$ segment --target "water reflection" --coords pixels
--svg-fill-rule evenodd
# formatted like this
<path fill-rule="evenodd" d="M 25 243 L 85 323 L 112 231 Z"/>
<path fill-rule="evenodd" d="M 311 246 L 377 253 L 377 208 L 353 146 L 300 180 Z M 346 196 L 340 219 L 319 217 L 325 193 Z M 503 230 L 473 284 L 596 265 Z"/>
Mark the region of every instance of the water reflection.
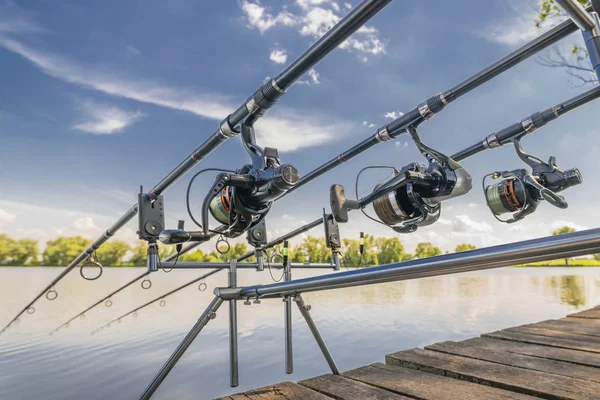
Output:
<path fill-rule="evenodd" d="M 60 399 L 121 399 L 136 398 L 198 317 L 212 297 L 212 287 L 225 284 L 226 274 L 222 272 L 207 279 L 209 290 L 200 293 L 195 285 L 168 298 L 165 308 L 155 304 L 140 311 L 136 318 L 128 317 L 93 336 L 88 333 L 106 322 L 200 275 L 192 271 L 177 271 L 169 274 L 159 273 L 152 276 L 153 288 L 143 291 L 138 284 L 114 297 L 112 307 L 100 306 L 50 338 L 47 333 L 97 300 L 141 273 L 140 269 L 108 269 L 100 280 L 91 282 L 81 280 L 77 274 L 71 274 L 57 287 L 60 297 L 53 302 L 39 301 L 35 315 L 27 315 L 5 335 L 0 337 L 0 400 L 29 398 Z M 593 306 L 600 302 L 600 279 L 595 268 L 511 268 L 306 294 L 305 299 L 312 307 L 312 314 L 341 369 L 345 370 L 375 362 L 381 362 L 387 353 L 446 340 L 459 340 L 511 326 L 564 316 L 574 310 Z M 278 301 L 263 301 L 261 305 L 239 306 L 240 387 L 235 390 L 228 387 L 227 311 L 225 306 L 201 334 L 156 394 L 156 399 L 197 399 L 212 398 L 284 380 L 299 380 L 327 372 L 327 366 L 301 316 L 294 310 L 294 335 L 295 373 L 289 377 L 283 370 L 283 304 Z M 8 320 L 50 280 L 59 273 L 59 269 L 19 268 L 0 268 L 0 324 Z M 239 278 L 241 285 L 270 282 L 268 272 L 243 271 Z M 310 276 L 313 271 L 294 271 L 295 278 Z"/>
<path fill-rule="evenodd" d="M 580 308 L 586 304 L 586 297 L 585 293 L 584 280 L 582 276 L 566 275 L 568 276 L 554 277 L 549 278 L 547 284 L 554 289 L 556 289 L 559 294 L 561 301 L 576 308 Z"/>

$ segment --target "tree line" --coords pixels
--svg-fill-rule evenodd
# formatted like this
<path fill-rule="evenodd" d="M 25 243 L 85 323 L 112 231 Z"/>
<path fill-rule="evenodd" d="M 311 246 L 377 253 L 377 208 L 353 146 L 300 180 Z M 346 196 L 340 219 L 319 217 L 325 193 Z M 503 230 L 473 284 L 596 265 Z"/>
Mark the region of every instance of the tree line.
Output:
<path fill-rule="evenodd" d="M 0 234 L 0 266 L 66 266 L 93 243 L 81 236 L 71 237 L 60 237 L 47 241 L 44 251 L 40 253 L 38 241 L 31 239 L 14 239 L 4 234 Z M 407 252 L 398 237 L 377 237 L 366 234 L 364 240 L 364 253 L 360 254 L 360 242 L 356 239 L 344 239 L 341 250 L 344 264 L 352 267 L 379 265 L 414 259 L 431 257 L 443 254 L 441 249 L 429 242 L 418 243 L 413 253 Z M 147 244 L 141 241 L 136 247 L 119 240 L 111 240 L 102 245 L 95 255 L 97 260 L 104 266 L 142 266 L 146 265 Z M 290 248 L 289 255 L 291 262 L 310 262 L 323 263 L 331 261 L 331 253 L 324 238 L 307 236 L 296 246 Z M 178 261 L 201 262 L 217 262 L 237 258 L 249 252 L 250 248 L 244 243 L 232 244 L 227 253 L 222 254 L 214 250 L 208 253 L 198 250 L 181 255 Z M 164 259 L 175 252 L 174 246 L 159 246 L 160 259 Z M 474 250 L 475 246 L 466 242 L 455 247 L 455 252 Z M 554 231 L 553 235 L 574 232 L 573 228 L 565 226 Z M 279 253 L 282 249 L 271 249 L 268 256 Z M 595 255 L 596 260 L 600 261 L 600 255 Z"/>
<path fill-rule="evenodd" d="M 39 252 L 39 242 L 32 239 L 14 239 L 5 234 L 0 234 L 0 266 L 66 266 L 91 245 L 92 241 L 80 236 L 70 237 L 63 236 L 47 241 L 43 252 Z M 345 264 L 355 266 L 366 266 L 390 263 L 434 256 L 443 254 L 441 249 L 428 242 L 419 243 L 413 254 L 407 252 L 398 238 L 378 237 L 366 234 L 364 239 L 365 245 L 363 255 L 359 255 L 360 241 L 355 239 L 344 239 L 341 250 Z M 104 266 L 144 266 L 146 262 L 147 244 L 141 241 L 136 247 L 119 240 L 111 240 L 102 245 L 95 254 L 97 260 Z M 296 246 L 290 248 L 289 254 L 291 262 L 311 262 L 322 263 L 331 261 L 331 250 L 327 247 L 325 239 L 310 236 L 305 238 Z M 223 254 L 216 251 L 206 252 L 199 250 L 181 255 L 178 261 L 203 262 L 217 262 L 239 257 L 249 252 L 250 248 L 244 243 L 232 244 L 228 252 Z M 176 251 L 173 246 L 160 246 L 159 251 L 162 260 Z M 467 243 L 456 246 L 456 251 L 472 250 L 476 247 Z M 281 248 L 269 250 L 270 256 L 281 252 Z"/>

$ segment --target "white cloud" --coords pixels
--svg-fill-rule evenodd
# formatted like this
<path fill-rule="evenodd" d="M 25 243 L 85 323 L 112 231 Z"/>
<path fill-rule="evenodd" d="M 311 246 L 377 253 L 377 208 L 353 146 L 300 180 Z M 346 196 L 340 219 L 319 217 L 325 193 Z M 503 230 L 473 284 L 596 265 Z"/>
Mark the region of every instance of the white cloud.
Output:
<path fill-rule="evenodd" d="M 473 220 L 467 215 L 457 215 L 453 222 L 453 231 L 458 232 L 471 232 L 490 233 L 494 230 L 492 226 L 486 222 L 480 222 Z"/>
<path fill-rule="evenodd" d="M 396 141 L 395 144 L 395 146 L 400 148 L 404 148 L 408 147 L 408 142 L 406 141 Z"/>
<path fill-rule="evenodd" d="M 292 14 L 286 11 L 279 13 L 275 16 L 267 12 L 265 8 L 258 3 L 253 3 L 246 1 L 242 1 L 241 6 L 247 17 L 249 25 L 258 29 L 262 33 L 278 25 L 282 25 L 286 26 L 295 25 L 297 22 L 296 17 Z"/>
<path fill-rule="evenodd" d="M 525 43 L 534 39 L 540 35 L 545 31 L 561 23 L 567 16 L 550 18 L 543 22 L 539 29 L 535 25 L 539 11 L 539 1 L 535 0 L 527 0 L 529 1 L 507 2 L 508 6 L 512 9 L 513 14 L 506 20 L 498 21 L 494 23 L 487 24 L 483 38 L 493 42 L 508 46 L 514 47 Z M 480 31 L 477 35 L 482 35 Z"/>
<path fill-rule="evenodd" d="M 0 209 L 0 226 L 1 228 L 4 223 L 12 222 L 17 218 L 16 214 L 15 214 L 3 209 Z"/>
<path fill-rule="evenodd" d="M 385 113 L 384 117 L 390 119 L 394 120 L 404 115 L 404 113 L 399 111 L 391 111 L 393 112 L 389 112 Z"/>
<path fill-rule="evenodd" d="M 297 5 L 303 9 L 309 9 L 313 6 L 322 5 L 326 3 L 330 2 L 330 0 L 296 0 Z"/>
<path fill-rule="evenodd" d="M 290 11 L 291 7 L 284 5 L 279 13 L 272 14 L 257 1 L 253 2 L 245 0 L 240 5 L 246 17 L 249 27 L 258 29 L 261 34 L 272 28 L 279 26 L 295 27 L 302 36 L 310 36 L 316 39 L 324 34 L 342 18 L 342 14 L 339 4 L 326 0 L 297 0 L 295 4 L 298 8 L 296 13 Z M 380 39 L 378 29 L 371 27 L 363 26 L 353 35 L 342 43 L 339 47 L 346 50 L 369 54 L 383 54 L 387 51 L 384 42 Z M 347 3 L 346 8 L 352 8 Z M 359 57 L 364 60 L 365 56 Z"/>
<path fill-rule="evenodd" d="M 280 49 L 282 50 L 275 50 L 271 51 L 269 59 L 277 64 L 282 64 L 286 63 L 287 59 L 287 53 L 285 49 Z"/>
<path fill-rule="evenodd" d="M 319 78 L 320 78 L 320 74 L 313 68 L 311 68 L 308 72 L 309 79 L 307 80 L 300 80 L 296 81 L 296 84 L 309 86 L 312 85 L 319 85 L 321 82 Z"/>
<path fill-rule="evenodd" d="M 80 131 L 95 134 L 111 134 L 121 132 L 128 126 L 136 122 L 145 116 L 145 115 L 138 111 L 134 112 L 123 110 L 115 106 L 109 106 L 88 101 L 82 103 L 82 108 L 86 121 L 74 125 L 73 128 Z"/>
<path fill-rule="evenodd" d="M 309 76 L 311 79 L 313 84 L 319 84 L 321 83 L 319 79 L 320 75 L 314 68 L 308 71 Z"/>
<path fill-rule="evenodd" d="M 212 119 L 222 119 L 232 107 L 228 106 L 222 96 L 203 96 L 178 88 L 173 88 L 150 81 L 141 81 L 130 78 L 122 78 L 108 73 L 86 68 L 68 59 L 31 48 L 18 41 L 0 36 L 0 46 L 5 48 L 27 59 L 47 74 L 67 82 L 94 89 L 110 95 L 127 98 L 138 101 L 175 109 L 179 109 L 191 112 L 200 116 Z"/>
<path fill-rule="evenodd" d="M 108 73 L 86 68 L 68 59 L 31 48 L 19 42 L 0 35 L 0 46 L 5 48 L 27 59 L 48 75 L 64 81 L 100 91 L 113 96 L 126 98 L 173 109 L 188 111 L 202 117 L 220 121 L 235 108 L 232 102 L 224 96 L 215 94 L 207 95 L 198 94 L 185 89 L 172 87 L 149 81 L 142 81 L 127 77 L 119 77 Z M 262 139 L 261 145 L 276 147 L 281 151 L 291 151 L 327 142 L 339 137 L 338 122 L 331 122 L 331 117 L 314 116 L 307 112 L 302 112 L 303 118 L 297 118 L 298 112 L 292 113 L 279 106 L 257 124 L 257 136 Z M 313 84 L 320 84 L 318 72 L 308 72 Z M 297 137 L 299 133 L 307 135 L 303 138 Z M 346 131 L 352 128 L 346 124 Z"/>

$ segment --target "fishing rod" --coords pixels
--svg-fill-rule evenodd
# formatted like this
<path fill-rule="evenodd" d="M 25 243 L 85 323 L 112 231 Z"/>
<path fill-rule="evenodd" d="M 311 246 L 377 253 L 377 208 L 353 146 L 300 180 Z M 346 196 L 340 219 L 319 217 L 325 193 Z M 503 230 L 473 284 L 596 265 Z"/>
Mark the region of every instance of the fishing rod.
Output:
<path fill-rule="evenodd" d="M 388 141 L 408 132 L 407 128 L 411 126 L 415 128 L 441 111 L 450 103 L 540 51 L 564 38 L 578 29 L 577 24 L 568 19 L 505 57 L 450 89 L 431 97 L 400 117 L 376 130 L 376 133 L 302 177 L 298 177 L 297 170 L 292 166 L 282 165 L 276 152 L 258 147 L 255 140 L 254 121 L 251 117 L 241 126 L 243 143 L 252 161 L 252 165 L 247 165 L 233 173 L 223 173 L 218 176 L 202 203 L 202 221 L 198 222 L 190 213 L 192 219 L 201 230 L 197 232 L 189 232 L 196 240 L 202 240 L 209 231 L 209 215 L 222 224 L 229 226 L 228 237 L 236 237 L 264 218 L 276 200 L 288 194 L 377 144 Z M 260 169 L 269 164 L 270 168 Z M 586 11 L 592 11 L 591 6 Z"/>
<path fill-rule="evenodd" d="M 421 205 L 422 216 L 398 215 L 398 210 L 388 203 L 397 218 L 392 225 L 398 225 L 398 232 L 413 232 L 418 226 L 429 225 L 439 218 L 440 202 L 468 193 L 471 188 L 471 177 L 458 162 L 424 144 L 417 131 L 418 126 L 444 108 L 447 104 L 480 84 L 502 69 L 518 63 L 520 57 L 531 55 L 531 47 L 517 54 L 481 74 L 474 76 L 453 89 L 432 97 L 402 117 L 379 129 L 375 135 L 349 150 L 350 158 L 379 142 L 390 140 L 404 133 L 409 133 L 415 144 L 430 164 L 425 168 L 416 163 L 404 169 L 389 181 L 376 188 L 377 195 L 370 195 L 365 199 L 348 202 L 338 208 L 343 211 L 363 207 L 400 188 L 416 186 L 408 195 L 409 200 L 418 199 L 411 206 Z M 329 288 L 361 285 L 403 279 L 398 265 L 407 267 L 410 272 L 404 277 L 418 277 L 426 260 L 418 260 L 412 263 L 400 264 L 338 274 L 352 276 L 337 278 L 333 275 L 284 282 L 279 284 L 238 288 L 235 276 L 235 262 L 230 266 L 229 287 L 215 289 L 215 298 L 142 394 L 141 399 L 149 399 L 198 334 L 215 315 L 224 300 L 229 302 L 230 360 L 231 386 L 237 386 L 238 378 L 236 300 L 273 296 L 282 297 L 287 304 L 285 310 L 286 332 L 286 372 L 291 373 L 291 325 L 288 305 L 295 299 L 328 362 L 332 359 L 318 332 L 304 314 L 308 312 L 300 294 L 302 290 L 319 290 L 321 286 Z M 202 207 L 202 224 L 197 224 L 205 235 L 208 231 L 208 212 L 221 223 L 230 225 L 230 234 L 234 236 L 251 227 L 254 222 L 262 220 L 275 200 L 297 187 L 300 181 L 292 167 L 287 169 L 288 177 L 281 169 L 277 190 L 265 190 L 276 195 L 254 198 L 247 193 L 257 193 L 256 184 L 248 182 L 261 177 L 255 172 L 250 176 L 243 175 L 257 165 L 264 165 L 253 159 L 253 164 L 231 174 L 220 174 L 205 198 Z M 445 259 L 429 272 L 419 276 L 427 276 L 504 266 L 517 261 L 535 261 L 559 256 L 588 254 L 600 247 L 600 228 L 566 238 L 552 237 L 476 251 L 477 256 L 470 259 L 464 253 L 453 255 L 454 259 Z M 534 202 L 544 199 L 560 207 L 567 203 L 555 192 L 581 182 L 581 176 L 576 169 L 565 171 L 558 168 L 552 159 L 547 163 L 526 154 L 521 148 L 520 137 L 514 136 L 512 140 L 519 155 L 533 170 L 522 179 L 534 188 L 529 194 Z M 346 158 L 342 155 L 310 173 L 306 179 L 313 179 L 342 163 Z M 282 167 L 275 153 L 267 156 L 260 148 L 264 163 L 270 161 L 274 168 Z M 243 136 L 249 144 L 255 146 L 253 126 L 250 122 Z M 539 126 L 533 119 L 523 126 L 528 131 Z M 550 43 L 535 42 L 533 47 L 543 48 Z M 515 176 L 506 174 L 500 175 L 507 180 Z M 333 373 L 339 373 L 336 367 L 330 363 Z M 246 145 L 249 154 L 256 149 Z M 537 114 L 543 124 L 545 115 Z M 554 188 L 553 183 L 561 180 L 560 184 Z M 458 258 L 462 264 L 453 264 Z M 405 207 L 400 213 L 407 214 Z M 252 202 L 255 209 L 247 205 Z M 449 266 L 457 265 L 453 271 Z"/>
<path fill-rule="evenodd" d="M 163 308 L 166 304 L 165 298 L 182 290 L 222 270 L 230 269 L 230 263 L 200 262 L 182 262 L 180 263 L 171 263 L 166 265 L 167 268 L 192 269 L 215 269 L 209 272 L 154 299 L 118 317 L 103 325 L 92 332 L 93 334 L 109 326 L 114 322 L 122 320 L 125 317 L 135 313 L 148 306 L 160 300 Z M 291 263 L 289 267 L 299 269 L 333 269 L 335 265 L 324 263 Z M 236 265 L 238 269 L 257 269 L 258 263 L 241 263 Z M 269 265 L 269 268 L 278 269 L 285 269 L 284 265 Z M 198 288 L 199 292 L 207 289 L 206 284 L 201 283 Z"/>
<path fill-rule="evenodd" d="M 214 269 L 216 270 L 210 271 L 195 279 L 156 298 L 126 313 L 112 320 L 93 331 L 90 334 L 94 334 L 103 329 L 110 326 L 114 322 L 121 321 L 121 319 L 125 317 L 135 313 L 140 310 L 160 300 L 161 307 L 165 306 L 164 298 L 196 283 L 213 275 L 222 269 Z M 205 289 L 200 289 L 199 285 L 199 290 L 204 291 Z"/>
<path fill-rule="evenodd" d="M 113 304 L 112 297 L 141 279 L 146 277 L 152 272 L 148 270 L 109 294 L 97 301 L 93 304 L 53 330 L 50 334 L 51 335 L 59 330 L 63 327 L 68 327 L 70 323 L 88 312 L 97 306 L 104 303 L 106 307 L 111 307 Z M 165 258 L 162 262 L 167 262 L 179 259 L 180 256 L 187 253 L 202 244 L 202 242 L 194 242 L 180 249 L 175 253 Z M 151 287 L 151 283 L 149 279 L 142 281 L 141 287 L 146 290 Z M 146 282 L 150 282 L 150 284 L 143 284 Z"/>
<path fill-rule="evenodd" d="M 297 183 L 283 193 L 282 197 L 338 166 L 353 157 L 365 151 L 376 144 L 391 140 L 406 132 L 408 126 L 416 127 L 440 111 L 451 101 L 455 100 L 536 53 L 546 48 L 577 30 L 577 26 L 570 18 L 488 67 L 445 92 L 434 96 L 422 103 L 406 114 L 376 130 L 375 134 L 299 179 Z M 231 223 L 230 218 L 235 216 L 235 209 L 231 207 L 235 194 L 232 188 L 223 183 L 223 179 L 232 177 L 225 175 L 217 179 L 213 190 L 209 192 L 203 203 L 203 224 L 196 223 L 200 227 L 204 226 L 203 231 L 191 233 L 186 239 L 202 240 L 208 227 L 207 214 L 208 210 L 219 221 L 226 225 Z M 265 214 L 249 217 L 246 213 L 246 222 L 263 218 Z M 167 239 L 162 242 L 169 245 L 177 242 L 170 240 L 169 230 L 165 231 Z M 248 134 L 253 138 L 253 130 Z M 233 179 L 243 179 L 238 176 Z M 591 7 L 586 10 L 591 11 Z"/>
<path fill-rule="evenodd" d="M 269 242 L 262 247 L 261 253 L 266 251 L 283 243 L 322 224 L 324 218 L 319 218 L 276 239 Z M 192 285 L 205 278 L 204 275 L 190 281 L 171 291 L 158 297 L 151 301 L 115 319 L 95 330 L 94 333 L 108 326 L 113 322 L 142 309 L 150 305 Z M 261 271 L 261 263 L 248 263 L 246 267 L 242 262 L 256 255 L 254 251 L 245 254 L 237 258 L 238 268 L 254 268 Z M 292 263 L 293 268 L 305 267 L 310 268 L 332 268 L 336 270 L 340 268 L 334 264 L 328 264 L 320 265 L 300 263 Z M 216 273 L 229 266 L 229 264 L 219 263 L 203 263 L 202 268 L 220 268 L 215 270 Z M 283 267 L 270 264 L 271 258 L 269 258 L 268 267 L 279 269 Z M 201 291 L 206 290 L 206 284 L 202 287 L 200 286 L 197 288 Z M 174 264 L 170 264 L 163 266 L 166 268 L 172 268 Z M 176 263 L 180 266 L 186 263 Z M 200 242 L 194 244 L 196 247 Z M 166 259 L 165 262 L 170 260 Z"/>
<path fill-rule="evenodd" d="M 409 164 L 400 169 L 390 166 L 372 167 L 367 168 L 390 168 L 394 170 L 391 178 L 377 185 L 371 194 L 358 200 L 358 183 L 361 174 L 366 168 L 360 171 L 356 179 L 356 200 L 349 200 L 342 185 L 333 185 L 330 190 L 330 202 L 334 218 L 341 223 L 348 222 L 348 210 L 361 210 L 368 218 L 388 227 L 399 233 L 412 233 L 420 227 L 431 225 L 437 221 L 441 213 L 441 202 L 466 194 L 471 188 L 471 176 L 458 162 L 486 150 L 512 143 L 519 158 L 531 168 L 530 172 L 525 169 L 495 172 L 485 175 L 482 183 L 487 204 L 498 221 L 513 223 L 534 212 L 542 199 L 556 207 L 568 208 L 566 200 L 558 193 L 583 182 L 581 174 L 577 168 L 563 170 L 557 166 L 555 157 L 550 157 L 548 163 L 523 151 L 521 139 L 561 116 L 600 97 L 600 87 L 596 87 L 558 105 L 530 115 L 520 121 L 492 134 L 449 157 L 423 143 L 417 130 L 411 125 L 408 129 L 417 148 L 428 161 L 427 167 L 416 162 Z M 372 203 L 377 219 L 367 214 L 363 208 Z M 490 186 L 484 185 L 488 177 L 502 180 Z M 508 220 L 499 220 L 498 215 L 514 213 Z"/>
<path fill-rule="evenodd" d="M 517 263 L 542 261 L 556 258 L 579 256 L 594 253 L 600 249 L 600 228 L 585 231 L 526 241 L 466 252 L 351 271 L 265 285 L 238 287 L 235 284 L 215 289 L 215 298 L 191 330 L 154 378 L 140 398 L 149 399 L 210 319 L 215 318 L 218 309 L 225 300 L 230 302 L 230 363 L 231 385 L 238 386 L 237 361 L 237 311 L 231 305 L 241 299 L 247 305 L 252 298 L 257 305 L 262 298 L 283 298 L 286 303 L 285 314 L 286 373 L 291 373 L 293 369 L 291 359 L 292 352 L 290 310 L 291 301 L 296 302 L 329 366 L 334 374 L 339 373 L 332 356 L 309 313 L 310 308 L 305 303 L 300 293 L 357 286 L 509 266 Z M 399 205 L 407 206 L 396 198 L 408 184 L 422 182 L 421 188 L 417 187 L 411 198 L 428 201 L 434 200 L 438 206 L 442 201 L 465 194 L 470 188 L 471 176 L 457 163 L 477 153 L 513 142 L 523 161 L 532 167 L 531 180 L 521 180 L 534 188 L 527 188 L 532 202 L 539 202 L 542 198 L 559 207 L 564 198 L 554 192 L 582 183 L 581 175 L 577 169 L 565 170 L 557 168 L 551 156 L 549 163 L 545 164 L 540 159 L 524 154 L 520 144 L 522 138 L 568 112 L 600 97 L 600 86 L 546 110 L 532 114 L 519 122 L 487 136 L 482 140 L 449 157 L 423 144 L 415 128 L 408 128 L 416 145 L 430 163 L 429 168 L 405 168 L 388 181 L 375 188 L 373 193 L 361 199 L 347 201 L 341 185 L 333 185 L 330 193 L 333 218 L 340 222 L 348 222 L 347 212 L 356 209 L 362 209 L 392 193 L 396 206 L 384 210 L 394 212 L 399 221 L 385 221 L 386 214 L 381 214 L 384 225 L 392 226 L 397 222 L 405 224 L 397 232 L 414 232 L 418 226 L 428 225 L 436 221 L 420 216 L 408 215 L 405 208 L 400 210 Z M 486 200 L 493 213 L 492 200 L 496 209 L 505 204 L 489 194 L 494 190 L 485 188 Z M 501 174 L 504 179 L 513 179 L 511 175 Z M 507 208 L 507 212 L 521 210 Z"/>
<path fill-rule="evenodd" d="M 390 2 L 392 0 L 364 0 L 336 24 L 297 59 L 275 78 L 263 85 L 245 102 L 222 121 L 216 132 L 212 135 L 146 194 L 149 201 L 153 202 L 174 183 L 220 145 L 229 139 L 240 135 L 241 131 L 237 126 L 243 121 L 249 118 L 254 122 L 274 105 L 278 99 L 284 95 L 294 82 L 339 45 Z M 135 217 L 138 211 L 138 205 L 134 205 L 83 252 L 77 257 L 43 290 L 18 313 L 0 332 L 1 334 L 39 299 L 46 293 L 54 288 L 57 283 L 73 269 L 86 260 L 104 243 L 127 223 Z"/>

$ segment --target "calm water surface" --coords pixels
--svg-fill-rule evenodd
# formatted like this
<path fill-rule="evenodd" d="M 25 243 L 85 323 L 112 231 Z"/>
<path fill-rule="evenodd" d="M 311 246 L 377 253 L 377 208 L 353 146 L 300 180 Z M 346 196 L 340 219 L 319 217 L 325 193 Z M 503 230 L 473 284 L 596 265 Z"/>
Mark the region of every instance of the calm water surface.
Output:
<path fill-rule="evenodd" d="M 0 399 L 136 399 L 196 320 L 212 297 L 212 287 L 225 284 L 226 273 L 220 272 L 207 280 L 209 290 L 201 292 L 192 286 L 167 298 L 165 308 L 156 303 L 92 336 L 90 332 L 112 319 L 200 275 L 196 270 L 153 274 L 151 290 L 142 290 L 138 283 L 114 297 L 112 307 L 100 306 L 89 312 L 85 319 L 75 321 L 52 336 L 49 332 L 108 293 L 142 273 L 142 268 L 106 269 L 102 278 L 93 282 L 83 281 L 75 270 L 58 285 L 59 297 L 56 301 L 39 300 L 34 315 L 26 315 L 0 338 Z M 600 268 L 507 268 L 502 269 L 304 295 L 306 301 L 312 305 L 312 314 L 341 369 L 345 370 L 375 362 L 382 362 L 387 353 L 447 340 L 459 340 L 511 326 L 562 317 L 575 310 L 600 304 Z M 229 388 L 227 307 L 222 307 L 216 319 L 210 322 L 155 394 L 156 399 L 208 399 L 286 380 L 299 380 L 328 372 L 328 368 L 299 312 L 294 308 L 294 340 L 295 372 L 292 376 L 284 374 L 283 303 L 272 300 L 249 306 L 239 305 L 240 387 Z M 60 270 L 45 268 L 0 268 L 0 324 L 5 325 Z M 266 283 L 272 280 L 268 273 L 242 271 L 239 278 L 240 284 Z M 294 271 L 295 277 L 309 276 L 313 271 Z"/>

